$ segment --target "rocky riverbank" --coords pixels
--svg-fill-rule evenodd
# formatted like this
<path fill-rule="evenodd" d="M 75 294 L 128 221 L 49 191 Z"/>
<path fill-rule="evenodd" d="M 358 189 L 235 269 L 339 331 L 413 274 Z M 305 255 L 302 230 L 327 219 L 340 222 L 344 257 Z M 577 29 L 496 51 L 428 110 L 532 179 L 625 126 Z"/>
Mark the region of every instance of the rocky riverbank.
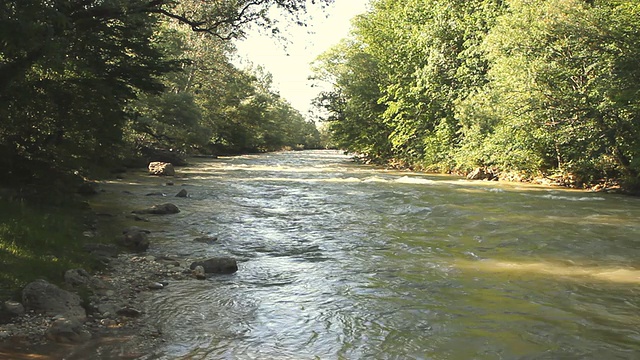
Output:
<path fill-rule="evenodd" d="M 58 286 L 39 279 L 29 284 L 22 291 L 22 301 L 5 301 L 0 307 L 4 320 L 0 325 L 0 359 L 134 359 L 149 353 L 164 341 L 162 330 L 153 325 L 154 311 L 146 306 L 146 299 L 154 292 L 160 292 L 178 281 L 201 281 L 214 273 L 231 273 L 238 270 L 235 260 L 227 258 L 201 259 L 190 259 L 173 255 L 153 256 L 145 254 L 150 242 L 151 231 L 138 227 L 128 227 L 115 239 L 113 244 L 88 243 L 84 246 L 87 254 L 104 263 L 104 269 L 93 274 L 81 269 L 69 269 L 64 276 L 64 283 Z M 130 216 L 137 217 L 141 214 L 160 217 L 178 213 L 179 209 L 174 204 L 164 203 L 145 209 L 132 209 Z M 100 224 L 85 232 L 85 236 L 90 239 L 100 232 Z M 193 240 L 200 242 L 215 242 L 216 238 L 205 237 Z M 117 226 L 116 221 L 109 220 L 107 226 Z M 187 197 L 183 189 L 176 197 Z"/>

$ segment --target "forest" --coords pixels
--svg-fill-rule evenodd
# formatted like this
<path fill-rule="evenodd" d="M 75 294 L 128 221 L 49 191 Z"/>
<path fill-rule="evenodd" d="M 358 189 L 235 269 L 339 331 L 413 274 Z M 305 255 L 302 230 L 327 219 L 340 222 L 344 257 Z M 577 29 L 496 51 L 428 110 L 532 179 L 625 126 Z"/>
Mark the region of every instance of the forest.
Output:
<path fill-rule="evenodd" d="M 9 0 L 0 2 L 0 154 L 0 164 L 4 170 L 0 185 L 8 188 L 47 187 L 53 178 L 63 178 L 67 175 L 91 178 L 105 169 L 117 167 L 128 160 L 156 150 L 184 154 L 228 154 L 286 149 L 319 147 L 320 136 L 313 122 L 309 121 L 273 88 L 271 75 L 259 67 L 240 69 L 233 64 L 234 40 L 243 38 L 250 25 L 278 37 L 281 25 L 272 14 L 282 14 L 294 24 L 304 25 L 307 2 L 303 0 L 247 0 L 239 1 L 159 0 Z M 327 6 L 333 0 L 320 0 L 320 6 Z"/>
<path fill-rule="evenodd" d="M 562 185 L 585 187 L 597 184 L 618 184 L 630 191 L 638 191 L 640 181 L 640 2 L 631 0 L 372 0 L 368 12 L 354 19 L 352 35 L 318 57 L 314 65 L 315 79 L 333 85 L 315 100 L 333 136 L 334 145 L 360 155 L 365 161 L 429 171 L 466 174 L 481 167 L 493 177 L 515 180 L 549 178 Z"/>

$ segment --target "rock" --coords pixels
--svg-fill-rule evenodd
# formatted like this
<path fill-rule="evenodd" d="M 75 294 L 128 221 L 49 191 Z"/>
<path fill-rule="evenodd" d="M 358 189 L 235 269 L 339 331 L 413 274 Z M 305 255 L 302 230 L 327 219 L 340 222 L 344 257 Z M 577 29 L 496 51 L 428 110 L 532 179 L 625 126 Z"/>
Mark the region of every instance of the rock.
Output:
<path fill-rule="evenodd" d="M 136 309 L 130 307 L 127 307 L 117 310 L 117 315 L 133 318 L 134 318 L 138 317 L 142 315 L 142 312 Z"/>
<path fill-rule="evenodd" d="M 73 287 L 84 286 L 95 289 L 105 289 L 109 286 L 103 281 L 97 278 L 90 275 L 86 270 L 82 269 L 71 269 L 65 272 L 64 277 L 65 283 Z"/>
<path fill-rule="evenodd" d="M 65 272 L 64 277 L 65 283 L 75 287 L 75 286 L 79 286 L 88 285 L 91 281 L 91 276 L 86 270 L 82 269 L 72 269 Z"/>
<path fill-rule="evenodd" d="M 175 170 L 172 164 L 167 162 L 150 162 L 148 166 L 149 174 L 159 176 L 174 176 L 175 174 Z"/>
<path fill-rule="evenodd" d="M 79 186 L 77 190 L 77 193 L 84 196 L 89 196 L 98 194 L 99 190 L 98 184 L 95 182 L 85 182 Z"/>
<path fill-rule="evenodd" d="M 110 303 L 102 303 L 97 305 L 97 307 L 96 311 L 101 315 L 104 317 L 107 317 L 112 316 L 116 314 L 118 310 L 118 306 L 116 304 Z"/>
<path fill-rule="evenodd" d="M 195 270 L 198 266 L 202 266 L 206 274 L 207 273 L 226 274 L 230 274 L 235 273 L 238 269 L 236 260 L 231 258 L 222 257 L 218 257 L 205 260 L 193 262 L 190 266 L 190 270 Z"/>
<path fill-rule="evenodd" d="M 22 302 L 26 310 L 31 310 L 38 313 L 51 316 L 60 315 L 70 319 L 77 319 L 83 321 L 86 317 L 86 311 L 81 305 L 81 298 L 77 295 L 68 291 L 61 289 L 55 285 L 51 284 L 44 280 L 40 279 L 28 284 L 22 291 Z"/>
<path fill-rule="evenodd" d="M 176 205 L 169 203 L 154 205 L 151 207 L 146 209 L 138 210 L 133 211 L 132 213 L 137 214 L 159 214 L 159 215 L 180 213 L 180 211 Z"/>
<path fill-rule="evenodd" d="M 9 300 L 4 302 L 3 307 L 4 312 L 11 317 L 15 317 L 23 315 L 25 312 L 24 306 L 21 303 L 14 301 Z"/>
<path fill-rule="evenodd" d="M 148 239 L 148 235 L 151 231 L 135 227 L 131 227 L 124 230 L 123 235 L 121 239 L 121 244 L 125 247 L 131 250 L 136 251 L 145 251 L 150 247 L 150 242 Z"/>
<path fill-rule="evenodd" d="M 169 186 L 173 186 L 174 184 L 174 182 L 170 181 L 165 183 L 167 184 L 165 185 Z"/>
<path fill-rule="evenodd" d="M 212 244 L 218 241 L 218 237 L 214 236 L 202 236 L 204 237 L 199 237 L 194 239 L 193 241 L 196 242 L 204 243 L 208 244 Z"/>
<path fill-rule="evenodd" d="M 204 279 L 206 278 L 206 274 L 204 269 L 203 266 L 197 265 L 193 270 L 193 275 L 198 279 Z"/>
<path fill-rule="evenodd" d="M 186 198 L 188 195 L 187 191 L 185 189 L 181 189 L 175 196 L 176 197 Z"/>
<path fill-rule="evenodd" d="M 161 196 L 163 197 L 167 195 L 161 192 L 152 192 L 150 193 L 145 194 L 145 196 Z"/>
<path fill-rule="evenodd" d="M 161 283 L 157 282 L 153 282 L 148 285 L 148 288 L 152 290 L 159 290 L 164 289 L 164 285 Z"/>
<path fill-rule="evenodd" d="M 73 344 L 78 344 L 86 342 L 91 338 L 91 334 L 83 328 L 82 323 L 76 319 L 71 319 L 62 317 L 55 320 L 47 330 L 45 335 L 47 339 L 60 343 Z"/>
<path fill-rule="evenodd" d="M 479 167 L 475 169 L 472 172 L 467 175 L 467 179 L 472 180 L 492 180 L 496 178 L 495 174 L 490 170 L 485 168 L 481 168 Z"/>
<path fill-rule="evenodd" d="M 91 254 L 91 255 L 95 256 L 99 258 L 113 258 L 117 257 L 118 253 L 120 252 L 116 245 L 110 244 L 92 243 L 88 243 L 83 246 L 84 250 Z"/>

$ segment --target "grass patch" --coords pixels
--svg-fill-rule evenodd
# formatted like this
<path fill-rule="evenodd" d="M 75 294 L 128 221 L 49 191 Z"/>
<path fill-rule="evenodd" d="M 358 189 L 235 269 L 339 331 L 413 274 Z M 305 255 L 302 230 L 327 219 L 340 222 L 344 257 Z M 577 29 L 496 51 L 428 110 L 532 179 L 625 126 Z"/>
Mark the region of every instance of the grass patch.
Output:
<path fill-rule="evenodd" d="M 90 272 L 99 264 L 82 249 L 86 241 L 82 233 L 86 230 L 85 219 L 86 213 L 77 208 L 69 207 L 57 207 L 28 205 L 23 202 L 0 200 L 0 299 L 16 297 L 20 290 L 28 283 L 39 278 L 59 284 L 63 281 L 63 275 L 66 270 L 74 268 L 84 268 Z"/>

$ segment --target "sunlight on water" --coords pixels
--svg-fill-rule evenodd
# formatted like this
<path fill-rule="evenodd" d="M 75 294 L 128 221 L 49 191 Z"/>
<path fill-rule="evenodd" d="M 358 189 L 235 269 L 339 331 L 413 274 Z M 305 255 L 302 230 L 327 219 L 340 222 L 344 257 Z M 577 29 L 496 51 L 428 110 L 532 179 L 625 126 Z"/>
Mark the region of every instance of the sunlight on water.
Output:
<path fill-rule="evenodd" d="M 388 170 L 355 164 L 348 157 L 334 151 L 304 151 L 193 160 L 190 166 L 176 169 L 175 186 L 168 186 L 166 178 L 149 177 L 144 171 L 126 174 L 125 179 L 105 184 L 106 196 L 96 197 L 92 207 L 124 219 L 131 210 L 160 202 L 173 202 L 182 210 L 178 215 L 152 217 L 143 225 L 153 232 L 149 255 L 177 254 L 183 261 L 216 256 L 231 256 L 239 261 L 239 271 L 234 275 L 215 276 L 207 280 L 171 281 L 165 290 L 152 293 L 147 307 L 154 310 L 156 324 L 167 337 L 166 346 L 153 350 L 146 359 L 434 359 L 438 360 L 497 359 L 634 359 L 640 348 L 640 199 L 516 183 L 470 181 L 457 177 Z M 215 244 L 196 243 L 192 239 L 203 234 L 220 238 Z M 181 187 L 189 192 L 188 198 L 172 197 Z M 161 193 L 167 196 L 146 196 L 150 193 Z"/>
<path fill-rule="evenodd" d="M 640 270 L 627 268 L 614 267 L 584 266 L 573 264 L 564 264 L 550 261 L 536 262 L 502 261 L 498 260 L 486 259 L 477 261 L 461 260 L 456 260 L 455 267 L 469 271 L 478 271 L 488 273 L 496 272 L 501 273 L 513 273 L 546 275 L 554 277 L 561 277 L 575 281 L 605 281 L 617 283 L 640 284 Z"/>

